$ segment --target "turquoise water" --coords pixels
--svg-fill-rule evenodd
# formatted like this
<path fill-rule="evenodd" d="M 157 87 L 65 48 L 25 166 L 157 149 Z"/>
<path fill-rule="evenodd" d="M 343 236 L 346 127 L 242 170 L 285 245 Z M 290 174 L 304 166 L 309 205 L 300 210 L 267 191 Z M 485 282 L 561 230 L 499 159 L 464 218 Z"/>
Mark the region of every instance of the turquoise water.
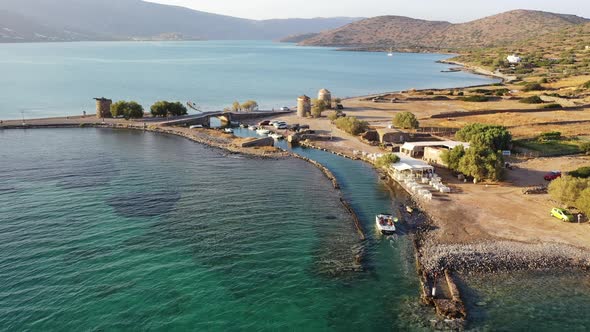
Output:
<path fill-rule="evenodd" d="M 491 79 L 466 73 L 440 73 L 450 66 L 434 63 L 449 56 L 433 54 L 397 54 L 393 59 L 381 53 L 339 52 L 329 48 L 297 47 L 291 44 L 253 41 L 209 41 L 205 42 L 101 42 L 34 44 L 0 44 L 0 119 L 19 119 L 23 111 L 26 118 L 73 115 L 94 111 L 94 97 L 135 100 L 143 104 L 146 109 L 155 101 L 162 99 L 195 102 L 206 110 L 217 110 L 229 106 L 235 100 L 255 99 L 265 109 L 293 106 L 300 94 L 316 95 L 319 88 L 329 88 L 335 96 L 343 97 L 414 88 L 453 87 L 490 83 Z"/>
<path fill-rule="evenodd" d="M 407 238 L 385 239 L 375 236 L 372 219 L 376 213 L 393 208 L 389 190 L 379 184 L 374 171 L 365 165 L 343 159 L 330 161 L 343 184 L 344 191 L 358 210 L 370 240 L 360 242 L 351 219 L 339 202 L 339 194 L 318 169 L 300 160 L 261 160 L 225 154 L 178 137 L 138 132 L 91 129 L 58 129 L 54 130 L 1 131 L 0 212 L 0 330 L 217 330 L 397 330 L 408 325 L 403 315 L 408 304 L 417 302 L 417 283 L 411 259 L 411 247 Z M 359 252 L 364 252 L 363 271 L 350 271 Z"/>

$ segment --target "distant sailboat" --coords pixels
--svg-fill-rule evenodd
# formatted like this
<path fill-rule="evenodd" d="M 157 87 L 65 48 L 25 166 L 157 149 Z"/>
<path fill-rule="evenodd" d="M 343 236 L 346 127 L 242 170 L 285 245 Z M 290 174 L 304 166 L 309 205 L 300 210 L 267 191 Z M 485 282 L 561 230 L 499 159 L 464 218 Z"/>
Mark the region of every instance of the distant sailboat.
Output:
<path fill-rule="evenodd" d="M 393 51 L 393 47 L 391 47 L 389 53 L 388 52 L 388 57 L 393 57 L 394 55 Z"/>

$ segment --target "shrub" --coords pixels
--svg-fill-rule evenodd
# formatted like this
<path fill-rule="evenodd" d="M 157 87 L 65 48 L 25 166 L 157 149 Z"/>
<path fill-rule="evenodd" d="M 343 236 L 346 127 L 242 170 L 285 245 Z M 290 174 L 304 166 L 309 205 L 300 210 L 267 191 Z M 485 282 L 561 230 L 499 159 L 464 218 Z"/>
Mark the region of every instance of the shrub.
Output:
<path fill-rule="evenodd" d="M 590 154 L 590 142 L 585 142 L 580 145 L 580 150 L 585 153 L 588 154 Z"/>
<path fill-rule="evenodd" d="M 354 135 L 358 135 L 368 130 L 368 122 L 359 120 L 354 117 L 341 117 L 335 121 L 335 125 L 340 129 L 350 134 Z"/>
<path fill-rule="evenodd" d="M 134 118 L 143 118 L 144 114 L 144 110 L 141 105 L 134 101 L 126 102 L 128 101 L 119 101 L 111 105 L 111 112 L 112 116 L 116 118 L 122 116 L 127 119 Z"/>
<path fill-rule="evenodd" d="M 582 86 L 582 87 L 586 89 L 590 89 L 590 81 L 585 82 Z"/>
<path fill-rule="evenodd" d="M 537 83 L 526 83 L 522 89 L 522 91 L 526 92 L 535 91 L 540 91 L 544 90 L 544 88 L 541 84 Z"/>
<path fill-rule="evenodd" d="M 519 102 L 521 103 L 530 104 L 539 104 L 543 103 L 543 100 L 538 96 L 532 96 L 521 99 Z"/>
<path fill-rule="evenodd" d="M 569 173 L 572 177 L 581 178 L 586 179 L 590 177 L 590 166 L 586 166 L 584 167 L 578 168 L 578 169 Z"/>
<path fill-rule="evenodd" d="M 188 112 L 186 108 L 182 103 L 178 102 L 159 101 L 152 105 L 150 109 L 152 116 L 156 117 L 177 116 L 186 115 Z"/>
<path fill-rule="evenodd" d="M 406 129 L 415 129 L 419 128 L 419 122 L 414 114 L 410 112 L 401 112 L 397 114 L 396 114 L 393 120 L 393 123 L 396 127 Z"/>
<path fill-rule="evenodd" d="M 466 102 L 485 102 L 489 101 L 489 98 L 485 96 L 479 95 L 472 95 L 474 96 L 469 96 L 461 98 L 459 99 Z"/>
<path fill-rule="evenodd" d="M 386 154 L 380 157 L 376 160 L 376 166 L 380 168 L 387 167 L 392 164 L 394 164 L 400 161 L 400 157 L 395 154 L 391 153 L 392 154 Z"/>
<path fill-rule="evenodd" d="M 559 178 L 554 180 L 553 180 L 549 186 L 549 193 L 551 197 L 560 202 L 568 206 L 575 206 L 576 202 L 580 196 L 581 193 L 586 190 L 590 187 L 590 180 L 569 176 L 563 176 Z"/>
<path fill-rule="evenodd" d="M 324 100 L 314 99 L 312 103 L 313 103 L 312 110 L 311 108 L 311 113 L 312 117 L 316 118 L 320 118 L 321 117 L 323 112 L 326 108 L 327 105 L 326 104 Z"/>
<path fill-rule="evenodd" d="M 459 96 L 464 96 L 464 92 L 462 91 L 460 91 L 456 94 Z"/>
<path fill-rule="evenodd" d="M 559 109 L 563 108 L 562 105 L 561 105 L 557 103 L 549 103 L 551 104 L 541 105 L 540 104 L 539 109 Z"/>
<path fill-rule="evenodd" d="M 554 132 L 549 132 L 541 133 L 539 136 L 539 141 L 543 142 L 547 141 L 560 140 L 562 137 L 561 132 L 553 131 Z"/>
<path fill-rule="evenodd" d="M 240 105 L 242 111 L 251 112 L 257 110 L 259 106 L 257 102 L 253 100 L 249 100 Z"/>

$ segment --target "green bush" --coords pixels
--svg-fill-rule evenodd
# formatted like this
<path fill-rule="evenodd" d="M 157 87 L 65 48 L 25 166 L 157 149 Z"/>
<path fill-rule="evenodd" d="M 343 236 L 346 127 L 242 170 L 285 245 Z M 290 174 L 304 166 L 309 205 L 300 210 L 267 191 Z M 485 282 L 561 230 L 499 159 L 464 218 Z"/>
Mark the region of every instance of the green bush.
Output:
<path fill-rule="evenodd" d="M 141 105 L 134 101 L 126 102 L 128 101 L 119 101 L 111 105 L 111 112 L 112 116 L 116 118 L 121 116 L 127 118 L 125 119 L 130 119 L 143 118 L 144 114 L 144 110 Z"/>
<path fill-rule="evenodd" d="M 530 104 L 540 104 L 544 103 L 542 99 L 538 96 L 532 96 L 521 99 L 519 102 L 521 103 Z"/>
<path fill-rule="evenodd" d="M 554 131 L 550 132 L 541 133 L 538 139 L 543 142 L 550 141 L 559 140 L 563 137 L 562 136 L 561 132 Z"/>
<path fill-rule="evenodd" d="M 539 109 L 559 109 L 563 108 L 562 105 L 561 105 L 557 103 L 549 103 L 551 104 L 541 105 L 540 104 Z"/>
<path fill-rule="evenodd" d="M 368 122 L 359 120 L 354 117 L 341 117 L 334 122 L 337 127 L 342 130 L 352 135 L 358 135 L 368 130 Z"/>
<path fill-rule="evenodd" d="M 590 142 L 585 142 L 580 145 L 580 147 L 581 151 L 587 154 L 590 154 Z"/>
<path fill-rule="evenodd" d="M 400 161 L 400 157 L 395 154 L 391 153 L 392 154 L 386 154 L 378 158 L 375 163 L 377 167 L 382 168 L 387 167 Z"/>
<path fill-rule="evenodd" d="M 545 89 L 541 84 L 537 83 L 526 83 L 523 88 L 522 91 L 526 92 L 535 91 L 541 91 Z"/>
<path fill-rule="evenodd" d="M 393 123 L 395 127 L 406 129 L 415 129 L 419 128 L 419 122 L 414 114 L 410 112 L 401 112 L 397 114 L 396 114 L 393 120 Z"/>
<path fill-rule="evenodd" d="M 181 102 L 175 102 L 159 101 L 152 105 L 150 109 L 152 116 L 157 117 L 175 116 L 179 116 L 189 114 L 186 108 Z"/>
<path fill-rule="evenodd" d="M 582 86 L 582 87 L 586 89 L 590 89 L 590 81 L 585 82 Z"/>
<path fill-rule="evenodd" d="M 456 94 L 459 96 L 464 96 L 464 92 L 462 91 L 460 91 Z"/>
<path fill-rule="evenodd" d="M 472 95 L 474 96 L 469 96 L 461 98 L 459 99 L 466 102 L 485 102 L 489 101 L 489 98 L 485 96 L 479 95 Z"/>
<path fill-rule="evenodd" d="M 590 177 L 590 166 L 587 166 L 579 168 L 578 169 L 569 173 L 569 175 L 573 176 L 573 177 L 586 179 Z"/>

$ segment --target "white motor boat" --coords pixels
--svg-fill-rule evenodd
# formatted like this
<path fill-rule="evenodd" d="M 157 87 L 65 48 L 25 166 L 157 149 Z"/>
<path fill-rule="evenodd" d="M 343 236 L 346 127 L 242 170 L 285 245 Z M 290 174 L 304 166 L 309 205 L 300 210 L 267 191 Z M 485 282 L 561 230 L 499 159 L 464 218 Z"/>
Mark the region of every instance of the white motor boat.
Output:
<path fill-rule="evenodd" d="M 224 131 L 226 133 L 234 133 L 234 130 L 231 128 L 225 128 Z"/>
<path fill-rule="evenodd" d="M 256 131 L 258 128 L 255 126 L 249 126 L 248 129 L 252 131 Z"/>
<path fill-rule="evenodd" d="M 259 135 L 264 136 L 268 136 L 270 133 L 270 131 L 266 129 L 261 128 L 261 129 L 256 130 L 256 133 Z"/>
<path fill-rule="evenodd" d="M 270 135 L 269 136 L 276 140 L 280 140 L 284 139 L 284 136 L 280 134 L 276 133 L 274 133 Z"/>
<path fill-rule="evenodd" d="M 382 233 L 386 234 L 390 234 L 396 232 L 396 230 L 395 223 L 399 220 L 391 215 L 385 214 L 380 214 L 376 216 L 376 223 L 377 227 Z"/>

